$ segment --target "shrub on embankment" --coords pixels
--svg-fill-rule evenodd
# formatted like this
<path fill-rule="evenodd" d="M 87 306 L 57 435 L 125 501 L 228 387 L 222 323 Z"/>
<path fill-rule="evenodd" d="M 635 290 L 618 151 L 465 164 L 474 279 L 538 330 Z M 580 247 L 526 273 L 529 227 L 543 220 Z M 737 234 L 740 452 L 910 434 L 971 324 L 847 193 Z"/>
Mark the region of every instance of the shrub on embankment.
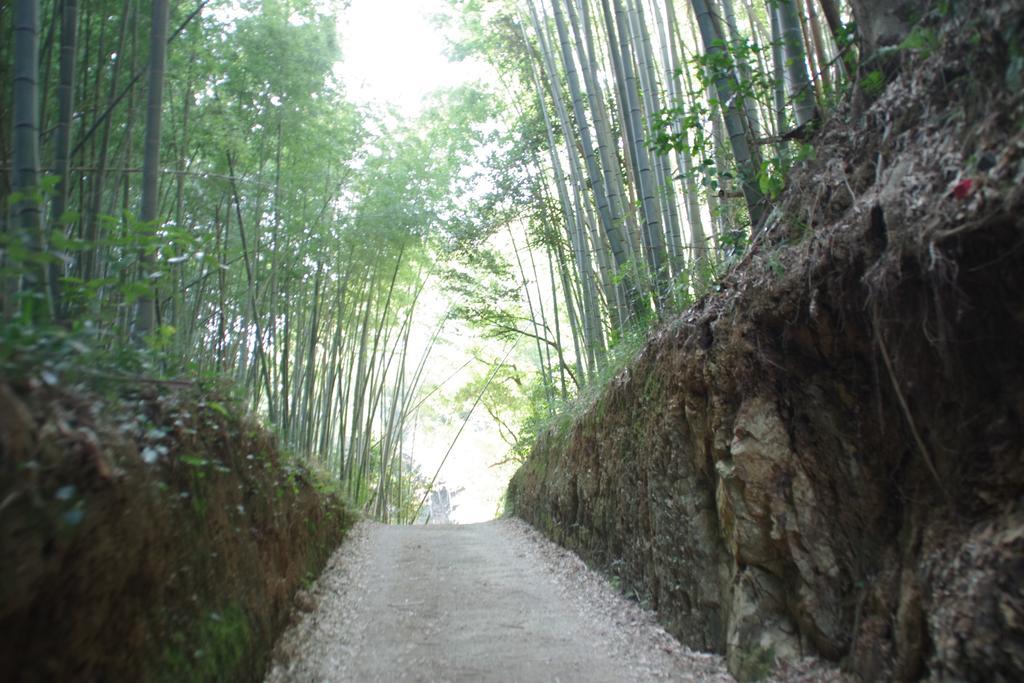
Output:
<path fill-rule="evenodd" d="M 619 578 L 623 591 L 653 605 L 668 628 L 689 646 L 725 653 L 731 670 L 744 680 L 763 676 L 775 659 L 814 654 L 840 661 L 863 680 L 1018 681 L 1024 679 L 1024 361 L 1024 98 L 1005 84 L 1020 66 L 1019 38 L 1024 32 L 1019 6 L 991 1 L 966 10 L 953 30 L 935 34 L 935 51 L 919 56 L 864 112 L 846 106 L 829 121 L 815 142 L 818 158 L 794 175 L 780 208 L 741 266 L 724 278 L 718 291 L 663 328 L 581 417 L 544 435 L 510 485 L 508 508 Z"/>
<path fill-rule="evenodd" d="M 316 575 L 353 520 L 339 498 L 320 491 L 311 471 L 280 453 L 275 438 L 228 401 L 190 386 L 167 383 L 136 384 L 102 396 L 82 389 L 61 390 L 28 378 L 15 384 L 0 383 L 0 635 L 0 671 L 7 680 L 241 681 L 261 679 L 274 639 L 286 624 L 293 593 Z"/>

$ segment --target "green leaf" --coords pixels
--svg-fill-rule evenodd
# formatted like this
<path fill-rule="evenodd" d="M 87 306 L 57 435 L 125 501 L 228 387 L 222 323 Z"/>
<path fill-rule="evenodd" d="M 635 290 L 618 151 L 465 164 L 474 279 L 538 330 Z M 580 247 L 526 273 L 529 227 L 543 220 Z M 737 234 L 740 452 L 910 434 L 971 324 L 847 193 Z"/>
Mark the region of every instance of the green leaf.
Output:
<path fill-rule="evenodd" d="M 816 151 L 813 145 L 809 143 L 803 143 L 797 151 L 796 158 L 797 161 L 812 160 L 816 159 Z"/>
<path fill-rule="evenodd" d="M 215 412 L 216 412 L 226 418 L 230 416 L 226 408 L 219 402 L 212 401 L 207 403 L 207 407 Z"/>
<path fill-rule="evenodd" d="M 860 81 L 860 86 L 868 95 L 877 95 L 885 88 L 885 77 L 882 71 L 878 70 L 874 70 L 867 73 Z"/>
<path fill-rule="evenodd" d="M 57 222 L 61 225 L 69 225 L 79 220 L 80 212 L 72 210 L 67 210 L 59 217 Z"/>
<path fill-rule="evenodd" d="M 47 174 L 40 179 L 40 189 L 45 193 L 52 193 L 60 182 L 60 176 Z"/>
<path fill-rule="evenodd" d="M 148 284 L 144 282 L 129 282 L 121 286 L 121 292 L 124 299 L 127 304 L 133 304 L 141 298 L 152 294 L 152 287 Z"/>

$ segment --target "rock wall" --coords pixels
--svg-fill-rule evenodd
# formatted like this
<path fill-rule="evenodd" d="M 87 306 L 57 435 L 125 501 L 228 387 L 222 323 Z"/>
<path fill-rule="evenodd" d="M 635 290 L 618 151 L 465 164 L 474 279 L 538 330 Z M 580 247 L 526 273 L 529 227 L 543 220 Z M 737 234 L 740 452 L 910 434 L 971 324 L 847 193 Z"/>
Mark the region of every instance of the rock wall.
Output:
<path fill-rule="evenodd" d="M 1024 21 L 1016 3 L 987 2 L 960 9 L 953 32 L 934 30 L 940 45 L 932 54 L 903 53 L 903 72 L 862 112 L 846 107 L 828 121 L 815 142 L 817 157 L 796 173 L 762 237 L 711 294 L 678 319 L 668 322 L 590 407 L 545 433 L 509 487 L 509 509 L 618 578 L 624 591 L 655 607 L 666 626 L 688 646 L 725 653 L 731 669 L 741 680 L 761 677 L 775 660 L 814 654 L 838 661 L 864 680 L 1024 681 L 1024 166 L 1024 113 L 1020 91 L 1005 87 L 1019 70 Z"/>

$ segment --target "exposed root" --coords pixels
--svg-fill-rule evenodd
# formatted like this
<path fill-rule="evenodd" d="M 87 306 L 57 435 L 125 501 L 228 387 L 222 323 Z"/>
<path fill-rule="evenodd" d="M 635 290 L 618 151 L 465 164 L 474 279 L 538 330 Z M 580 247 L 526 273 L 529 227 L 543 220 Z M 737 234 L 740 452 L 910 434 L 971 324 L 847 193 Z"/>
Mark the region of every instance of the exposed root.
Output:
<path fill-rule="evenodd" d="M 896 375 L 892 360 L 888 351 L 882 334 L 878 325 L 877 304 L 873 312 L 876 333 L 875 338 L 897 399 L 920 454 L 934 480 L 947 502 L 951 503 L 951 497 L 943 485 L 942 481 L 928 448 L 920 434 Z"/>

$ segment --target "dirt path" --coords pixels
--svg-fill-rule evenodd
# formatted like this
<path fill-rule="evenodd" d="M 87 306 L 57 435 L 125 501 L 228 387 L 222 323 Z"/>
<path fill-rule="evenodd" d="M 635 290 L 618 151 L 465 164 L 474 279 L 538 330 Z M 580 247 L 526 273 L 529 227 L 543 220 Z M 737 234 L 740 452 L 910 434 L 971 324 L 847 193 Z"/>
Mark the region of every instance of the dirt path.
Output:
<path fill-rule="evenodd" d="M 620 596 L 605 580 L 589 571 L 575 555 L 553 545 L 519 520 L 502 520 L 479 525 L 394 527 L 362 522 L 334 557 L 309 597 L 300 598 L 308 613 L 282 637 L 268 681 L 628 681 L 639 680 L 732 681 L 718 657 L 689 652 L 657 625 L 650 613 Z"/>

